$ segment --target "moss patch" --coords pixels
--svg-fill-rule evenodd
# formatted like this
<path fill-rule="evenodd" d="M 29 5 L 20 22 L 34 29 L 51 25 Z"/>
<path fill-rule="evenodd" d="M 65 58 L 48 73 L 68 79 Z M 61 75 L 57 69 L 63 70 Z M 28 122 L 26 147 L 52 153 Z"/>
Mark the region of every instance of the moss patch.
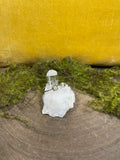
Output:
<path fill-rule="evenodd" d="M 23 123 L 27 126 L 30 126 L 30 123 L 27 122 L 29 121 L 27 121 L 19 115 L 16 116 L 14 115 L 3 112 L 0 112 L 0 116 L 4 118 L 11 119 L 15 119 Z"/>
<path fill-rule="evenodd" d="M 24 101 L 24 94 L 31 90 L 39 90 L 40 92 L 44 91 L 44 87 L 46 83 L 46 74 L 49 69 L 54 69 L 58 71 L 59 79 L 60 82 L 63 81 L 67 83 L 71 86 L 76 88 L 95 97 L 95 100 L 91 102 L 91 106 L 96 109 L 100 111 L 118 116 L 120 116 L 120 83 L 114 80 L 114 76 L 120 75 L 120 68 L 118 67 L 114 67 L 109 69 L 99 70 L 95 69 L 88 65 L 84 65 L 79 63 L 77 60 L 68 57 L 62 60 L 42 60 L 38 63 L 33 65 L 34 66 L 17 65 L 13 65 L 9 67 L 6 68 L 6 70 L 0 73 L 0 108 L 6 107 L 10 105 L 19 103 L 20 101 Z"/>
<path fill-rule="evenodd" d="M 31 67 L 29 67 L 22 65 L 13 65 L 9 67 L 6 70 L 0 74 L 0 108 L 2 108 L 12 104 L 17 104 L 19 102 L 24 100 L 24 94 L 29 91 L 32 90 L 34 90 L 38 88 L 40 89 L 38 84 L 38 80 L 36 76 Z"/>

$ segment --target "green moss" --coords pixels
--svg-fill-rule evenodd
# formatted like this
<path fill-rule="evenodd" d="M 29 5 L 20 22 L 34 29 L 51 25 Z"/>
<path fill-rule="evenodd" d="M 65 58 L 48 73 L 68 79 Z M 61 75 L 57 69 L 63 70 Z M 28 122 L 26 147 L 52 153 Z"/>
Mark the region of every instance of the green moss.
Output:
<path fill-rule="evenodd" d="M 0 108 L 2 108 L 12 104 L 17 104 L 19 102 L 24 100 L 24 94 L 29 91 L 32 90 L 34 90 L 38 88 L 40 89 L 39 85 L 38 84 L 38 80 L 33 71 L 32 68 L 22 65 L 13 65 L 6 69 L 6 71 L 1 73 L 0 76 Z"/>
<path fill-rule="evenodd" d="M 12 115 L 7 113 L 1 112 L 0 111 L 0 116 L 4 118 L 11 119 L 15 119 L 20 121 L 26 125 L 29 126 L 31 125 L 27 122 L 29 121 L 27 121 L 19 115 L 17 116 Z"/>
<path fill-rule="evenodd" d="M 39 89 L 43 93 L 46 82 L 46 74 L 49 69 L 54 69 L 58 71 L 59 79 L 60 83 L 62 81 L 67 82 L 70 86 L 75 87 L 80 90 L 86 93 L 90 94 L 95 97 L 95 100 L 91 102 L 91 106 L 96 109 L 100 111 L 118 116 L 120 115 L 120 83 L 115 81 L 114 78 L 115 76 L 120 75 L 120 68 L 118 67 L 114 67 L 110 69 L 108 69 L 100 70 L 94 69 L 90 66 L 81 64 L 76 60 L 68 57 L 61 60 L 42 60 L 38 63 L 33 65 L 32 67 L 23 65 L 13 65 L 7 68 L 5 72 L 0 73 L 0 107 L 6 107 L 9 105 L 16 104 L 19 102 L 24 100 L 24 96 L 28 91 L 33 90 Z"/>
<path fill-rule="evenodd" d="M 25 124 L 25 125 L 30 126 L 30 122 L 29 124 L 28 121 L 27 121 L 19 115 L 14 118 L 20 121 Z"/>
<path fill-rule="evenodd" d="M 12 115 L 10 115 L 3 112 L 0 112 L 0 116 L 8 119 L 13 119 L 15 117 Z"/>

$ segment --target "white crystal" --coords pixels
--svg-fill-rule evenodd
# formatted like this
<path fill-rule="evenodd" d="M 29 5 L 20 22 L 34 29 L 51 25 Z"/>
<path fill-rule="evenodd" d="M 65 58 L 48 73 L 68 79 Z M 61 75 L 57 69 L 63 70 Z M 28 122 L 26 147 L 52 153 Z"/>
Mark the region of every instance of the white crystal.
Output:
<path fill-rule="evenodd" d="M 57 71 L 53 70 L 50 70 L 48 71 L 46 76 L 48 77 L 52 76 L 56 76 L 57 75 Z"/>
<path fill-rule="evenodd" d="M 46 75 L 48 79 L 48 83 L 46 84 L 45 91 L 47 91 L 53 88 L 53 86 L 59 85 L 58 84 L 57 73 L 58 72 L 54 70 L 50 70 L 46 73 L 48 74 Z"/>
<path fill-rule="evenodd" d="M 42 114 L 48 114 L 49 116 L 56 117 L 64 117 L 64 116 L 69 109 L 74 107 L 75 97 L 74 93 L 71 88 L 67 85 L 63 83 L 60 85 L 62 86 L 58 86 L 58 89 L 55 91 L 51 90 L 44 93 L 43 98 L 44 105 L 43 107 Z"/>

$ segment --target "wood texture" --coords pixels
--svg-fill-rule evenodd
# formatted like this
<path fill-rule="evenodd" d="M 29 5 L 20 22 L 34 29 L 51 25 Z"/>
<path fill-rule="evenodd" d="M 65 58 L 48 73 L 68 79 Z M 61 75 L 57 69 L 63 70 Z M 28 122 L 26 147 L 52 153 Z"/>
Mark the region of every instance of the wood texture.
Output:
<path fill-rule="evenodd" d="M 29 93 L 26 97 L 24 104 L 20 104 L 9 109 L 6 111 L 15 115 L 20 115 L 26 119 L 31 124 L 30 127 L 25 126 L 24 124 L 18 121 L 14 120 L 8 120 L 0 117 L 0 160 L 119 160 L 120 158 L 120 122 L 117 118 L 106 115 L 92 110 L 87 103 L 93 99 L 90 96 L 81 94 L 76 91 L 76 101 L 75 108 L 69 111 L 64 118 L 52 118 L 47 115 L 41 115 L 42 106 L 42 102 L 41 95 L 39 95 L 34 92 Z"/>

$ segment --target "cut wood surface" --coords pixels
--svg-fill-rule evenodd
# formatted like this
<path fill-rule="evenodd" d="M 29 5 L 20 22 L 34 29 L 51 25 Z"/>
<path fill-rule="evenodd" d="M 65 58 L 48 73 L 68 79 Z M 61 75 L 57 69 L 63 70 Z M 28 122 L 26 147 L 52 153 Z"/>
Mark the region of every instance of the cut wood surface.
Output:
<path fill-rule="evenodd" d="M 95 111 L 90 107 L 88 102 L 94 99 L 88 95 L 82 94 L 75 90 L 76 100 L 75 107 L 68 112 L 64 118 L 53 118 L 46 115 L 42 115 L 41 113 L 43 105 L 42 102 L 42 96 L 35 92 L 31 92 L 27 94 L 24 103 L 19 104 L 12 107 L 9 107 L 5 110 L 10 114 L 19 115 L 25 119 L 30 123 L 30 126 L 27 126 L 23 123 L 17 120 L 13 119 L 7 119 L 0 117 L 0 160 L 119 160 L 120 158 L 120 120 L 115 117 L 111 117 L 108 115 Z"/>

